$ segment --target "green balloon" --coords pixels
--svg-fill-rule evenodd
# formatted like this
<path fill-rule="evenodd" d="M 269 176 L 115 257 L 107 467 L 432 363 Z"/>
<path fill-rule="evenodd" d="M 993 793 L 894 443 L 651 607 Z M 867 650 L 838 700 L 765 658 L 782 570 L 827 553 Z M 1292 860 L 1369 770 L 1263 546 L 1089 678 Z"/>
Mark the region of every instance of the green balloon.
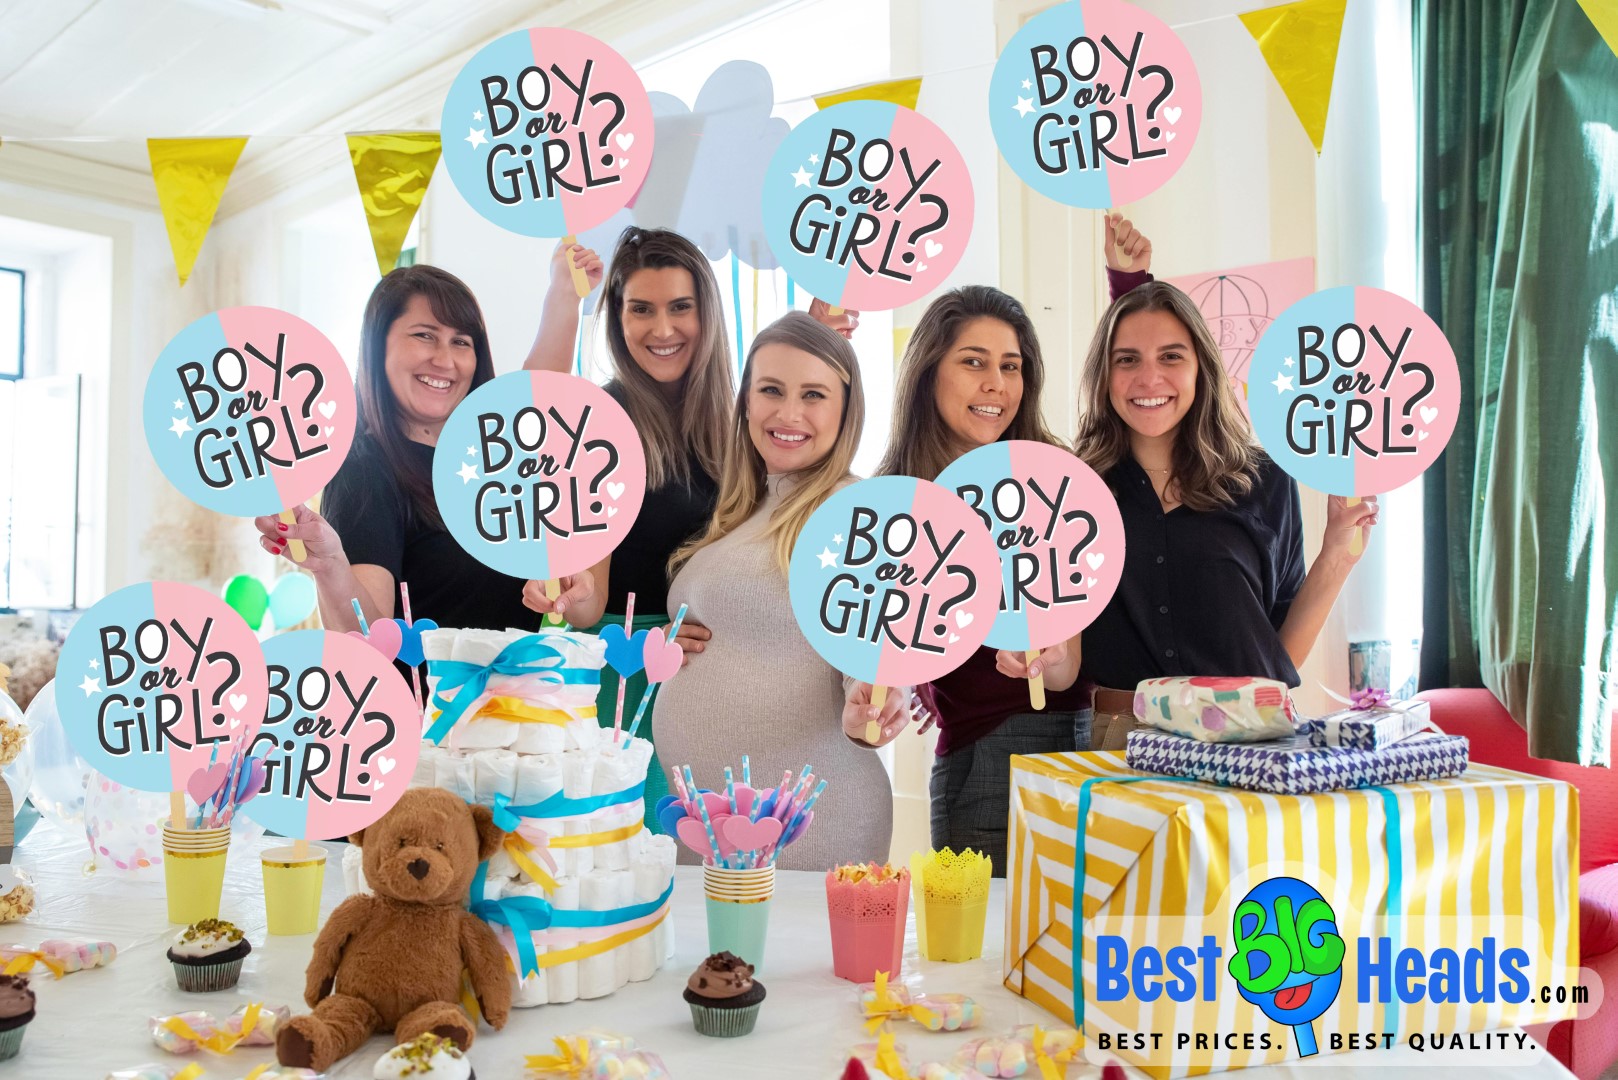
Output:
<path fill-rule="evenodd" d="M 224 596 L 227 605 L 240 614 L 254 632 L 259 630 L 269 606 L 269 594 L 264 585 L 258 578 L 243 574 L 232 578 L 227 585 Z"/>

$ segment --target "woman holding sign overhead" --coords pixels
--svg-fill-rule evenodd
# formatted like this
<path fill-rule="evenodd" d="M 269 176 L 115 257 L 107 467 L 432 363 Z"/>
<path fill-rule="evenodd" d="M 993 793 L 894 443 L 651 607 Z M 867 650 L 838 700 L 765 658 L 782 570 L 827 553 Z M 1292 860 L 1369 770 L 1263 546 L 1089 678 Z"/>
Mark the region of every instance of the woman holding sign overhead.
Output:
<path fill-rule="evenodd" d="M 891 693 L 881 711 L 870 704 L 870 686 L 845 679 L 815 652 L 798 628 L 789 596 L 788 567 L 794 541 L 811 515 L 835 491 L 854 480 L 850 468 L 863 425 L 864 399 L 855 352 L 847 341 L 807 314 L 793 312 L 760 331 L 749 352 L 721 474 L 717 509 L 702 533 L 675 553 L 669 603 L 682 604 L 711 631 L 703 651 L 688 654 L 685 672 L 660 688 L 654 707 L 665 768 L 689 765 L 697 777 L 716 777 L 748 752 L 756 776 L 773 777 L 808 762 L 830 786 L 816 808 L 817 826 L 784 852 L 782 868 L 824 870 L 841 861 L 888 860 L 893 801 L 887 772 L 872 750 L 893 740 L 908 721 L 907 692 Z M 879 740 L 865 743 L 866 724 L 880 724 Z"/>
<path fill-rule="evenodd" d="M 1265 676 L 1297 686 L 1301 667 L 1360 553 L 1350 544 L 1357 530 L 1369 531 L 1378 519 L 1374 497 L 1354 506 L 1332 496 L 1320 552 L 1306 575 L 1298 485 L 1262 452 L 1236 402 L 1215 341 L 1199 310 L 1183 292 L 1164 282 L 1151 282 L 1115 300 L 1096 331 L 1082 373 L 1077 453 L 1113 488 L 1123 520 L 1128 550 L 1121 582 L 1111 602 L 1084 633 L 1083 676 L 1096 685 L 1093 748 L 1122 749 L 1133 722 L 1133 689 L 1144 678 L 1187 675 Z M 1002 671 L 1023 674 L 1017 658 L 1002 654 Z"/>
<path fill-rule="evenodd" d="M 486 567 L 462 548 L 443 526 L 432 491 L 431 470 L 438 435 L 457 404 L 494 375 L 486 327 L 477 301 L 461 280 L 438 267 L 419 265 L 392 270 L 374 288 L 363 316 L 356 391 L 361 422 L 348 457 L 325 491 L 322 513 L 297 506 L 293 525 L 270 516 L 254 519 L 265 551 L 286 555 L 291 540 L 302 540 L 308 553 L 301 564 L 316 580 L 323 625 L 332 630 L 359 630 L 356 599 L 368 624 L 404 611 L 401 583 L 409 583 L 410 616 L 447 627 L 539 629 L 539 616 L 523 607 L 523 582 Z M 598 619 L 602 601 L 587 575 L 580 575 L 560 600 L 577 619 Z"/>

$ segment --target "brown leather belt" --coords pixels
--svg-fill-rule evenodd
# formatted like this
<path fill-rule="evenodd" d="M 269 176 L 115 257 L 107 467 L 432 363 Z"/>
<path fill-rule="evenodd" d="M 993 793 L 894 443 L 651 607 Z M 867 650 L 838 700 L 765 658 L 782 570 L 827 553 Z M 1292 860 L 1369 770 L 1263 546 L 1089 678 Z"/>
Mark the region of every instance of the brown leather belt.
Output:
<path fill-rule="evenodd" d="M 1098 713 L 1103 713 L 1133 715 L 1135 695 L 1133 691 L 1124 691 L 1098 687 L 1094 691 L 1094 710 Z"/>

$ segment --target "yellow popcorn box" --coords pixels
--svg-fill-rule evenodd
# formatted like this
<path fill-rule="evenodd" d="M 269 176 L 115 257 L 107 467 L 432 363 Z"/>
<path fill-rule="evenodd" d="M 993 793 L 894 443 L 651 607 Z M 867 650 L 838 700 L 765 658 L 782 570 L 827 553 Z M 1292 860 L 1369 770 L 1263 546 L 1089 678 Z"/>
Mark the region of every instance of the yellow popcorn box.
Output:
<path fill-rule="evenodd" d="M 1301 796 L 1252 792 L 1130 770 L 1119 752 L 1013 756 L 1003 974 L 1007 987 L 1085 1032 L 1086 1054 L 1096 1063 L 1119 1058 L 1161 1079 L 1190 1076 L 1350 1050 L 1385 1050 L 1437 1064 L 1537 1062 L 1544 1052 L 1509 1029 L 1573 1016 L 1578 1002 L 1577 791 L 1568 784 L 1475 764 L 1458 778 Z M 1084 933 L 1074 935 L 1075 881 L 1082 882 Z"/>

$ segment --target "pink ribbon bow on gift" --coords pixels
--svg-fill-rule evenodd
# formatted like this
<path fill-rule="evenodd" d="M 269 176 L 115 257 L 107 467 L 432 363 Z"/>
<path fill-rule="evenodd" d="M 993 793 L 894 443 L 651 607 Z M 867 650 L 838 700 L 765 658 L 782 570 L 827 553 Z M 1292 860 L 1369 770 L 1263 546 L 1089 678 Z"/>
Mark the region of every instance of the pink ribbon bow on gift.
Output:
<path fill-rule="evenodd" d="M 1376 687 L 1352 691 L 1350 695 L 1350 706 L 1356 710 L 1370 710 L 1389 707 L 1391 703 L 1391 698 L 1387 690 Z"/>

